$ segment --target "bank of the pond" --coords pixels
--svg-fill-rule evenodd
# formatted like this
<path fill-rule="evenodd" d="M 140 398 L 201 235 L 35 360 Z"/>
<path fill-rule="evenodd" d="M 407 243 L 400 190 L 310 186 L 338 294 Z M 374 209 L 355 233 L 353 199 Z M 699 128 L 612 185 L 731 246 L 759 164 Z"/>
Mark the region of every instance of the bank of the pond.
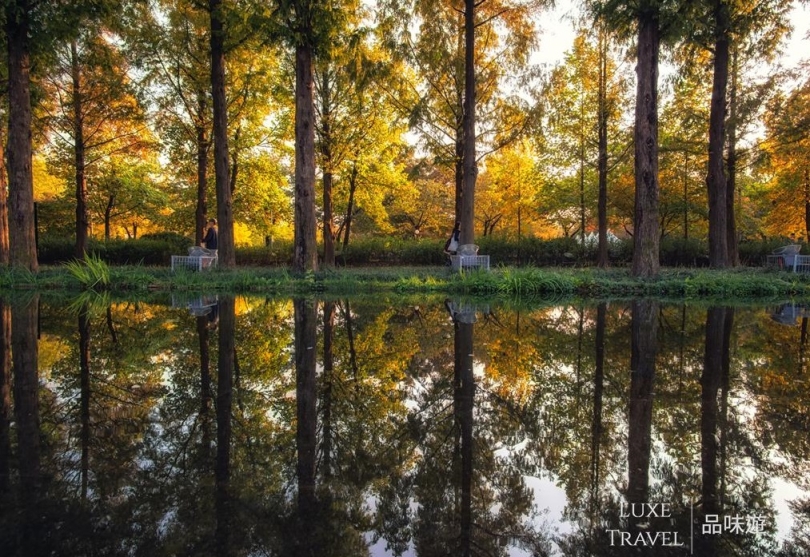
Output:
<path fill-rule="evenodd" d="M 716 298 L 721 299 L 769 299 L 783 297 L 810 298 L 810 276 L 760 269 L 749 268 L 724 271 L 685 269 L 664 269 L 656 279 L 635 279 L 626 268 L 603 270 L 592 268 L 500 268 L 487 272 L 458 273 L 438 267 L 342 268 L 297 276 L 282 268 L 248 267 L 230 270 L 218 269 L 208 272 L 173 272 L 166 268 L 133 266 L 111 267 L 79 273 L 64 266 L 44 268 L 37 274 L 11 269 L 0 269 L 0 289 L 7 291 L 34 290 L 57 290 L 75 292 L 90 289 L 118 292 L 149 291 L 224 291 L 236 293 L 259 293 L 293 295 L 311 293 L 354 294 L 382 292 L 454 294 L 521 297 L 579 296 L 586 297 L 630 297 L 649 296 L 694 299 Z"/>

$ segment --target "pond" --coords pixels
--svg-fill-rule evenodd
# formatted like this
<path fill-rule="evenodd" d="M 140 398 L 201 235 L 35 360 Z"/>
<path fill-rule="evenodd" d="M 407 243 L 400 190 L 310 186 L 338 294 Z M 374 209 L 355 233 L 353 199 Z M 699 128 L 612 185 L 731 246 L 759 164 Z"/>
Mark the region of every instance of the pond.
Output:
<path fill-rule="evenodd" d="M 213 296 L 149 302 L 82 299 L 70 302 L 36 296 L 0 303 L 2 342 L 0 390 L 0 555 L 434 556 L 439 555 L 718 555 L 800 556 L 810 552 L 810 407 L 808 309 L 789 303 L 770 308 L 685 305 L 648 300 L 561 303 L 529 307 L 456 299 L 298 300 Z"/>

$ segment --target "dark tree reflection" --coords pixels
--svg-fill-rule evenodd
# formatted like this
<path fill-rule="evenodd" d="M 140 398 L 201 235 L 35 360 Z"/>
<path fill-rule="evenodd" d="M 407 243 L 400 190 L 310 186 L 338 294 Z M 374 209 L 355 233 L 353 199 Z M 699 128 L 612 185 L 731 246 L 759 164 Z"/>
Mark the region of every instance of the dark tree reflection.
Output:
<path fill-rule="evenodd" d="M 5 301 L 0 298 L 0 500 L 9 501 L 10 490 L 11 452 L 10 426 L 12 413 L 11 396 L 12 383 L 11 379 L 12 373 L 11 344 L 11 309 Z M 9 505 L 2 505 L 3 509 L 0 513 L 8 510 Z"/>
<path fill-rule="evenodd" d="M 632 314 L 632 341 L 628 443 L 628 473 L 627 502 L 632 505 L 638 505 L 649 502 L 649 481 L 651 450 L 651 436 L 657 348 L 657 333 L 658 303 L 650 300 L 633 301 Z"/>
<path fill-rule="evenodd" d="M 215 470 L 216 492 L 216 544 L 218 556 L 225 557 L 231 555 L 232 500 L 231 489 L 231 456 L 233 381 L 235 365 L 235 307 L 233 297 L 225 296 L 219 300 L 219 319 L 218 370 L 216 406 L 217 424 L 217 445 Z"/>
<path fill-rule="evenodd" d="M 637 532 L 677 531 L 685 543 L 693 504 L 698 535 L 706 514 L 765 518 L 765 532 L 698 538 L 695 555 L 793 557 L 806 554 L 808 520 L 797 520 L 781 549 L 774 538 L 774 507 L 786 497 L 776 478 L 806 488 L 808 390 L 798 363 L 806 334 L 798 323 L 783 326 L 757 310 L 675 306 L 656 302 L 507 308 L 458 302 L 443 305 L 426 299 L 321 301 L 224 297 L 215 314 L 190 313 L 186 303 L 171 308 L 151 303 L 115 302 L 93 295 L 71 304 L 43 302 L 42 338 L 37 339 L 36 306 L 0 307 L 0 477 L 0 491 L 7 489 L 0 510 L 0 555 L 169 557 L 282 555 L 318 557 L 560 554 L 573 557 L 618 557 L 648 553 L 663 557 L 688 554 L 685 548 L 610 547 L 609 529 Z M 620 506 L 632 503 L 670 503 L 672 518 L 619 518 Z M 792 508 L 797 518 L 807 517 L 806 499 L 796 498 Z M 12 347 L 21 358 L 7 360 Z"/>
<path fill-rule="evenodd" d="M 16 493 L 7 493 L 2 503 L 0 546 L 5 548 L 2 554 L 12 556 L 42 555 L 47 552 L 47 538 L 46 513 L 43 507 L 44 495 L 44 486 L 41 462 L 38 347 L 39 297 L 35 296 L 26 302 L 12 304 L 10 312 L 10 344 L 12 356 L 13 414 L 16 428 L 18 489 Z M 7 338 L 8 314 L 3 311 L 3 340 Z M 3 364 L 4 385 L 8 379 L 7 359 L 4 353 Z M 3 401 L 3 410 L 7 412 L 7 401 Z M 4 467 L 9 467 L 7 459 Z"/>

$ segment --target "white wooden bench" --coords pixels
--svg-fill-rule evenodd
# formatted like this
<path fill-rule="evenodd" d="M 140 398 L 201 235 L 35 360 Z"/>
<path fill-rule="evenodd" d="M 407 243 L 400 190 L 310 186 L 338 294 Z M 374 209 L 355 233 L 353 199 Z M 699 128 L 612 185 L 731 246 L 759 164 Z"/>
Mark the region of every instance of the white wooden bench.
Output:
<path fill-rule="evenodd" d="M 451 266 L 454 271 L 459 271 L 477 269 L 490 270 L 490 255 L 451 255 L 450 258 L 451 262 Z"/>
<path fill-rule="evenodd" d="M 208 270 L 217 266 L 218 258 L 216 255 L 199 255 L 189 256 L 171 255 L 171 268 L 173 272 L 178 269 L 182 269 L 198 271 Z"/>

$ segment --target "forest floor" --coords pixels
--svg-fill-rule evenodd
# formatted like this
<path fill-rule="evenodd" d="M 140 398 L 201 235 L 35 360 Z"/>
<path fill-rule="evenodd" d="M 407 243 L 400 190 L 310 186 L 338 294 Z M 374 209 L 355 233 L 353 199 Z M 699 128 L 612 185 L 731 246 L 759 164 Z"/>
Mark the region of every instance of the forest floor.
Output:
<path fill-rule="evenodd" d="M 162 292 L 196 292 L 249 293 L 292 296 L 317 294 L 330 296 L 365 295 L 374 293 L 455 295 L 528 299 L 552 299 L 574 297 L 605 299 L 647 297 L 728 301 L 771 301 L 789 298 L 810 300 L 810 275 L 796 274 L 759 268 L 744 268 L 721 271 L 705 269 L 679 268 L 662 269 L 659 277 L 645 279 L 632 277 L 629 269 L 501 267 L 488 271 L 454 272 L 448 267 L 380 267 L 340 268 L 296 275 L 286 268 L 272 267 L 243 267 L 227 270 L 222 268 L 204 272 L 173 271 L 164 267 L 122 266 L 104 267 L 97 269 L 71 269 L 67 266 L 45 267 L 36 274 L 20 270 L 0 269 L 0 294 L 23 291 L 78 293 L 84 291 L 109 292 L 124 296 Z"/>

